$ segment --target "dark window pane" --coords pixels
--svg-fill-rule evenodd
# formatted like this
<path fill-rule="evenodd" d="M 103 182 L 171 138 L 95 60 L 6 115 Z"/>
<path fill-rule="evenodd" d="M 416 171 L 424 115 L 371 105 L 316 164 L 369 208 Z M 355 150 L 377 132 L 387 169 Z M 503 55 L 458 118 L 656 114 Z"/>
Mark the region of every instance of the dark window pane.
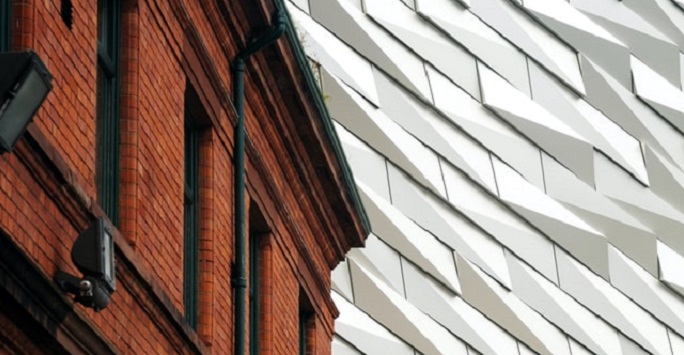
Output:
<path fill-rule="evenodd" d="M 99 42 L 104 42 L 103 35 L 105 33 L 105 29 L 107 25 L 107 9 L 109 1 L 104 0 L 100 0 L 98 3 L 98 14 L 97 37 Z"/>
<path fill-rule="evenodd" d="M 307 351 L 307 336 L 306 338 L 308 316 L 300 311 L 299 320 L 299 355 L 306 355 Z"/>
<path fill-rule="evenodd" d="M 103 126 L 100 118 L 104 115 L 104 111 L 103 105 L 106 103 L 104 99 L 104 74 L 102 68 L 98 65 L 97 69 L 96 86 L 96 112 L 98 120 L 97 121 L 96 150 L 97 154 L 96 165 L 96 186 L 98 193 L 102 191 L 103 173 L 103 163 L 101 159 L 104 139 L 103 138 Z"/>
<path fill-rule="evenodd" d="M 11 20 L 12 0 L 1 0 L 0 3 L 0 51 L 9 51 L 11 46 Z"/>
<path fill-rule="evenodd" d="M 119 66 L 120 2 L 113 0 L 99 0 L 98 5 L 98 50 L 97 73 L 97 119 L 96 166 L 95 177 L 98 196 L 98 200 L 103 210 L 114 224 L 118 225 L 119 211 L 118 207 L 119 187 L 119 87 Z"/>
<path fill-rule="evenodd" d="M 192 124 L 186 124 L 185 129 L 185 157 L 184 220 L 184 298 L 185 316 L 189 325 L 196 329 L 197 325 L 199 296 L 199 182 L 199 132 Z"/>
<path fill-rule="evenodd" d="M 260 259 L 259 236 L 255 233 L 250 233 L 249 250 L 249 304 L 250 308 L 249 312 L 250 340 L 250 355 L 257 355 L 259 351 L 259 310 L 260 302 L 259 291 L 260 273 L 259 267 Z"/>

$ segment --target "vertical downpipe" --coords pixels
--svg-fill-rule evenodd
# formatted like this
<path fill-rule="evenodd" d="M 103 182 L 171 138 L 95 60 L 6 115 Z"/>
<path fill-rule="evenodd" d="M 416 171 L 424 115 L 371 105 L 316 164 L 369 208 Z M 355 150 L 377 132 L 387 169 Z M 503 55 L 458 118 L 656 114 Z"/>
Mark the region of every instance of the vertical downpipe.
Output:
<path fill-rule="evenodd" d="M 243 59 L 237 58 L 233 63 L 234 93 L 235 107 L 238 116 L 235 130 L 234 157 L 234 176 L 235 246 L 236 270 L 234 284 L 236 289 L 235 324 L 235 355 L 244 355 L 245 345 L 245 310 L 247 281 L 246 277 L 245 202 L 244 196 L 245 184 L 244 178 L 245 174 L 244 159 L 245 130 L 244 123 L 244 71 L 245 63 Z"/>
<path fill-rule="evenodd" d="M 286 25 L 285 13 L 281 6 L 277 4 L 272 25 L 263 36 L 250 44 L 237 55 L 231 63 L 233 82 L 234 103 L 237 115 L 237 122 L 235 127 L 234 162 L 234 174 L 235 244 L 236 270 L 234 284 L 236 289 L 235 326 L 235 355 L 245 355 L 246 343 L 245 338 L 246 320 L 246 289 L 247 285 L 246 270 L 246 257 L 245 214 L 245 166 L 244 162 L 245 148 L 244 98 L 245 94 L 244 81 L 244 74 L 246 61 L 249 57 L 270 44 L 275 42 L 284 32 Z"/>

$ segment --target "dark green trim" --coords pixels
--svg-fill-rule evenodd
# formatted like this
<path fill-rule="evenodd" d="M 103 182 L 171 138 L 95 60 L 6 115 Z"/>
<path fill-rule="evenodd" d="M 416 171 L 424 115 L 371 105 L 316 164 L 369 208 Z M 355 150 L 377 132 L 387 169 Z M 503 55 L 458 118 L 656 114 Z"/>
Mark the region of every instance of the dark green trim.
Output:
<path fill-rule="evenodd" d="M 250 329 L 250 355 L 258 355 L 259 351 L 259 331 L 260 327 L 259 323 L 260 301 L 259 287 L 260 279 L 260 270 L 259 266 L 260 262 L 260 240 L 259 235 L 255 233 L 250 233 L 249 272 L 249 291 L 250 317 L 249 321 Z"/>
<path fill-rule="evenodd" d="M 245 224 L 245 203 L 244 199 L 245 187 L 244 174 L 245 176 L 244 159 L 245 150 L 244 145 L 245 136 L 244 119 L 244 61 L 240 60 L 237 65 L 233 67 L 233 82 L 236 108 L 238 119 L 235 129 L 234 158 L 234 216 L 235 232 L 234 236 L 235 242 L 235 275 L 232 283 L 235 288 L 235 342 L 234 347 L 236 355 L 243 355 L 245 351 L 245 289 L 247 285 L 246 275 Z"/>
<path fill-rule="evenodd" d="M 121 3 L 116 0 L 98 0 L 98 7 L 97 100 L 97 146 L 96 183 L 99 203 L 103 210 L 114 224 L 118 226 L 119 218 L 120 144 L 120 110 L 119 106 L 120 90 L 120 33 Z"/>
<path fill-rule="evenodd" d="M 250 56 L 276 41 L 283 33 L 285 29 L 285 12 L 281 3 L 274 15 L 273 25 L 266 30 L 261 37 L 252 42 L 238 53 L 231 63 L 233 83 L 234 103 L 237 116 L 237 122 L 235 127 L 234 160 L 234 207 L 235 213 L 234 217 L 235 231 L 235 276 L 233 284 L 235 288 L 235 340 L 234 353 L 241 355 L 245 354 L 245 307 L 247 282 L 246 277 L 246 258 L 245 215 L 245 134 L 244 111 L 244 74 L 246 62 Z"/>
<path fill-rule="evenodd" d="M 185 135 L 185 173 L 184 206 L 184 272 L 183 295 L 185 311 L 185 319 L 192 328 L 197 329 L 199 308 L 199 198 L 200 160 L 199 156 L 200 142 L 200 132 L 194 124 L 191 117 L 186 116 Z"/>
<path fill-rule="evenodd" d="M 0 52 L 7 51 L 11 50 L 11 30 L 12 8 L 12 0 L 0 0 Z"/>
<path fill-rule="evenodd" d="M 299 349 L 298 354 L 301 355 L 306 355 L 307 351 L 307 339 L 306 335 L 307 331 L 307 325 L 309 317 L 304 313 L 300 310 L 299 316 L 298 333 L 299 344 L 298 349 Z"/>
<path fill-rule="evenodd" d="M 312 93 L 314 103 L 320 117 L 327 136 L 331 143 L 335 154 L 340 165 L 345 185 L 346 192 L 351 199 L 357 210 L 361 219 L 366 236 L 371 230 L 370 222 L 357 190 L 352 171 L 349 166 L 326 105 L 324 101 L 324 97 L 318 85 L 314 74 L 311 69 L 309 62 L 300 42 L 290 16 L 286 15 L 286 28 L 285 35 L 292 47 L 299 67 L 305 78 L 304 84 L 307 90 Z M 275 0 L 279 6 L 283 6 L 283 0 Z"/>

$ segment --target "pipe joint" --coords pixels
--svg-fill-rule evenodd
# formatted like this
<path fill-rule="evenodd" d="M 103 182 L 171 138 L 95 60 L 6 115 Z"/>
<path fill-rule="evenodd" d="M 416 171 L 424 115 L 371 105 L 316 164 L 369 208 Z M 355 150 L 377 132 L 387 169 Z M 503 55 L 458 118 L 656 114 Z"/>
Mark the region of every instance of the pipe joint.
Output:
<path fill-rule="evenodd" d="M 267 46 L 275 42 L 285 31 L 287 24 L 286 16 L 284 10 L 278 8 L 276 12 L 273 16 L 272 26 L 260 37 L 248 44 L 246 48 L 239 52 L 233 60 L 233 61 L 237 66 L 241 61 L 244 69 L 244 63 L 246 59 Z M 232 62 L 230 66 L 233 66 Z"/>
<path fill-rule="evenodd" d="M 247 279 L 244 277 L 239 277 L 234 280 L 235 284 L 235 288 L 240 288 L 244 289 L 247 288 Z"/>
<path fill-rule="evenodd" d="M 230 66 L 232 71 L 235 72 L 244 72 L 245 68 L 245 61 L 242 57 L 237 57 L 231 62 Z"/>

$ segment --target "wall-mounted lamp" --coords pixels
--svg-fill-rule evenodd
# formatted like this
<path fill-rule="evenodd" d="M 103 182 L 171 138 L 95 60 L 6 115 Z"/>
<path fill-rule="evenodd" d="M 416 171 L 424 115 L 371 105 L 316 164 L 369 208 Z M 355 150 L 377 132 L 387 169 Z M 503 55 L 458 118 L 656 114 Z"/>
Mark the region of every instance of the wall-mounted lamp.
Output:
<path fill-rule="evenodd" d="M 98 311 L 107 307 L 111 295 L 115 290 L 115 268 L 114 247 L 111 229 L 101 216 L 91 224 L 85 231 L 80 234 L 74 243 L 71 251 L 72 261 L 84 276 L 80 278 L 58 270 L 54 277 L 55 282 L 65 291 L 75 295 L 74 301 Z"/>
<path fill-rule="evenodd" d="M 37 54 L 33 52 L 6 52 L 0 54 L 0 154 L 12 151 L 16 143 L 20 139 L 26 128 L 52 88 L 52 77 Z"/>

